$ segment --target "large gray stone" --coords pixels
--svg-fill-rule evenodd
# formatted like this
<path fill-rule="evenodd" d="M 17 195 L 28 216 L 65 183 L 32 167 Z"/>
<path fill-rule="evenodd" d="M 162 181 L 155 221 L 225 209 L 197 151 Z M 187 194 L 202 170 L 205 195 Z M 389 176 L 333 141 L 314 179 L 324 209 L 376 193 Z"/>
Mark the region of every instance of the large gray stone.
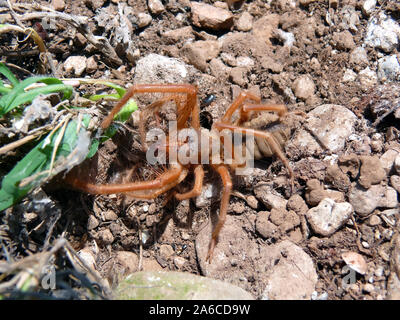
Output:
<path fill-rule="evenodd" d="M 152 271 L 154 272 L 139 272 L 130 274 L 122 281 L 119 284 L 113 293 L 113 298 L 120 300 L 254 300 L 251 294 L 240 288 L 231 284 L 222 281 L 182 272 Z"/>

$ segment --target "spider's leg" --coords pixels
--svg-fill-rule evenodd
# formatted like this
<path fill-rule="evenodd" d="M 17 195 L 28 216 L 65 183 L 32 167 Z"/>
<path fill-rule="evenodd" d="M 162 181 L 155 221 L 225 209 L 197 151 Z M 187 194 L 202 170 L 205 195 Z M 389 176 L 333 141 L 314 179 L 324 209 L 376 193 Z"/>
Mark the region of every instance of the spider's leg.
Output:
<path fill-rule="evenodd" d="M 246 92 L 241 92 L 231 105 L 227 110 L 224 116 L 222 117 L 221 122 L 228 123 L 232 123 L 232 117 L 235 111 L 238 109 L 242 108 L 245 101 L 248 100 L 252 100 L 257 103 L 261 101 L 259 97 L 249 92 L 245 91 Z"/>
<path fill-rule="evenodd" d="M 204 172 L 202 165 L 197 165 L 194 170 L 195 178 L 195 182 L 193 188 L 189 191 L 185 193 L 176 193 L 175 196 L 178 200 L 183 200 L 199 196 L 201 192 L 203 186 Z"/>
<path fill-rule="evenodd" d="M 186 94 L 187 96 L 186 103 L 183 108 L 179 108 L 177 117 L 179 118 L 179 112 L 185 112 L 185 115 L 178 120 L 178 130 L 180 125 L 184 126 L 191 113 L 192 117 L 192 125 L 195 129 L 200 128 L 199 113 L 199 109 L 197 99 L 197 87 L 187 84 L 136 84 L 129 88 L 125 94 L 117 104 L 112 109 L 107 117 L 102 121 L 101 127 L 104 129 L 108 128 L 115 116 L 129 100 L 134 95 L 138 93 L 165 93 Z"/>
<path fill-rule="evenodd" d="M 213 230 L 206 259 L 210 264 L 212 259 L 214 249 L 217 243 L 219 234 L 225 222 L 232 188 L 232 182 L 228 168 L 224 165 L 213 165 L 214 169 L 218 172 L 222 180 L 223 184 L 223 191 L 220 205 L 219 216 L 217 224 Z"/>
<path fill-rule="evenodd" d="M 180 165 L 176 164 L 153 180 L 114 184 L 94 184 L 79 178 L 77 172 L 72 172 L 66 176 L 65 180 L 68 184 L 77 189 L 92 194 L 105 194 L 128 193 L 133 197 L 141 199 L 152 199 L 165 192 L 171 189 L 184 180 L 187 174 L 187 170 Z"/>

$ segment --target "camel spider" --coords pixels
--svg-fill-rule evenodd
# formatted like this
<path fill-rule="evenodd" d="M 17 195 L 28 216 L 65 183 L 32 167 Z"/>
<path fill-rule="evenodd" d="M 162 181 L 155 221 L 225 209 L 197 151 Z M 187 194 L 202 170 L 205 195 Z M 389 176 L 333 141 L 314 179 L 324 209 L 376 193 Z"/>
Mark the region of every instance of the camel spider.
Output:
<path fill-rule="evenodd" d="M 144 118 L 147 112 L 152 111 L 156 117 L 157 112 L 167 101 L 175 101 L 176 107 L 177 129 L 178 133 L 184 129 L 191 128 L 204 135 L 210 140 L 223 140 L 219 132 L 225 130 L 255 137 L 254 152 L 249 155 L 257 159 L 276 155 L 283 163 L 288 171 L 293 189 L 293 172 L 289 166 L 289 162 L 282 151 L 282 147 L 289 137 L 288 133 L 282 128 L 271 132 L 255 129 L 261 126 L 251 115 L 263 111 L 272 112 L 280 122 L 287 112 L 286 106 L 277 104 L 261 104 L 261 99 L 250 92 L 242 92 L 234 101 L 220 120 L 212 125 L 211 131 L 200 127 L 199 106 L 197 96 L 197 87 L 187 84 L 138 84 L 129 88 L 123 97 L 114 107 L 101 124 L 101 128 L 105 129 L 109 127 L 115 116 L 133 95 L 141 93 L 163 93 L 167 95 L 148 106 L 141 112 L 139 129 L 144 149 L 148 149 L 144 137 Z M 66 182 L 75 188 L 91 194 L 104 194 L 127 193 L 137 199 L 152 199 L 174 188 L 185 179 L 190 169 L 194 171 L 194 185 L 190 191 L 183 193 L 173 192 L 177 200 L 183 200 L 197 197 L 201 193 L 203 184 L 204 174 L 203 164 L 199 161 L 183 164 L 178 161 L 167 165 L 168 169 L 153 180 L 98 185 L 84 181 L 73 175 L 67 175 Z M 218 221 L 212 233 L 206 260 L 211 263 L 213 252 L 218 240 L 218 236 L 225 221 L 232 189 L 231 170 L 243 166 L 243 162 L 237 162 L 234 154 L 233 157 L 234 161 L 228 164 L 216 159 L 211 154 L 211 148 L 207 145 L 200 144 L 198 148 L 197 160 L 205 156 L 209 159 L 209 165 L 220 175 L 223 185 Z M 186 145 L 187 141 L 175 143 L 169 138 L 160 146 L 169 154 L 174 150 L 179 150 Z M 237 120 L 232 119 L 236 110 L 240 114 Z M 223 151 L 221 147 L 218 153 L 222 156 Z"/>

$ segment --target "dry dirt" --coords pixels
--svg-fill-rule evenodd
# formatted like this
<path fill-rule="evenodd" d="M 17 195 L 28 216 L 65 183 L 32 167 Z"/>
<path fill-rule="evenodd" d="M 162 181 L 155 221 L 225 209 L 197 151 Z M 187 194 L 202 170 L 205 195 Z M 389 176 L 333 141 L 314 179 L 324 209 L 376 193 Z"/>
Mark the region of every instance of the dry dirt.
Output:
<path fill-rule="evenodd" d="M 291 191 L 286 169 L 279 160 L 272 158 L 256 162 L 256 173 L 250 177 L 234 177 L 234 193 L 231 197 L 226 224 L 222 231 L 211 267 L 204 262 L 212 226 L 217 218 L 221 185 L 217 174 L 206 168 L 206 185 L 212 187 L 214 197 L 203 205 L 194 200 L 180 202 L 162 197 L 149 201 L 138 201 L 123 195 L 95 196 L 60 187 L 49 186 L 44 189 L 62 211 L 51 236 L 55 238 L 64 231 L 76 250 L 93 246 L 94 240 L 99 248 L 95 256 L 97 269 L 113 286 L 123 272 L 137 271 L 140 257 L 143 270 L 174 270 L 218 278 L 242 287 L 257 299 L 266 298 L 266 285 L 277 281 L 270 271 L 281 260 L 289 259 L 293 253 L 276 259 L 275 245 L 286 239 L 300 247 L 312 260 L 318 279 L 311 281 L 313 271 L 303 277 L 310 282 L 314 298 L 329 299 L 389 299 L 388 282 L 394 266 L 390 259 L 395 236 L 399 231 L 399 208 L 380 206 L 366 214 L 354 214 L 332 234 L 325 236 L 315 233 L 305 215 L 326 196 L 340 202 L 348 201 L 355 184 L 394 186 L 393 171 L 384 172 L 382 177 L 373 176 L 376 166 L 361 157 L 375 155 L 379 158 L 390 148 L 400 153 L 398 120 L 391 113 L 374 126 L 377 115 L 371 106 L 382 99 L 393 100 L 400 88 L 394 86 L 393 95 L 382 98 L 376 86 L 358 80 L 343 82 L 345 71 L 350 69 L 357 73 L 366 68 L 377 70 L 377 61 L 382 55 L 381 50 L 363 45 L 368 19 L 361 9 L 363 1 L 350 0 L 328 1 L 271 1 L 251 0 L 235 4 L 231 10 L 227 9 L 224 2 L 202 1 L 225 9 L 233 14 L 233 23 L 227 30 L 220 26 L 213 29 L 194 25 L 188 0 L 163 1 L 165 6 L 160 14 L 151 13 L 151 23 L 143 27 L 132 23 L 131 41 L 137 56 L 128 58 L 126 46 L 115 47 L 122 61 L 121 66 L 111 64 L 102 53 L 71 27 L 61 21 L 47 35 L 46 44 L 53 56 L 58 77 L 75 77 L 61 66 L 70 55 L 94 57 L 95 68 L 84 71 L 83 76 L 121 80 L 127 87 L 133 82 L 136 62 L 151 53 L 180 59 L 193 66 L 191 73 L 192 84 L 198 85 L 202 125 L 208 129 L 218 119 L 241 90 L 249 90 L 261 96 L 264 101 L 286 104 L 290 111 L 308 112 L 321 105 L 330 104 L 345 106 L 357 116 L 355 131 L 360 139 L 348 139 L 343 147 L 336 151 L 326 150 L 323 143 L 302 147 L 294 142 L 287 143 L 286 153 L 295 176 L 295 191 Z M 97 183 L 125 180 L 133 166 L 140 169 L 135 174 L 141 179 L 153 177 L 161 168 L 150 170 L 141 152 L 136 128 L 129 122 L 130 128 L 122 130 L 102 146 L 94 159 L 80 172 L 92 172 Z M 133 8 L 133 13 L 150 13 L 145 0 L 111 1 L 81 1 L 65 1 L 63 12 L 91 17 L 89 25 L 94 34 L 113 39 L 115 30 L 106 23 L 100 27 L 94 16 L 111 19 L 118 11 L 118 4 L 126 3 Z M 26 213 L 13 209 L 0 215 L 12 241 L 13 253 L 17 258 L 40 250 L 45 231 L 36 228 L 42 220 L 39 216 L 31 220 L 24 217 Z M 363 255 L 368 267 L 365 274 L 358 273 L 352 286 L 343 289 L 342 280 L 347 274 L 342 254 L 348 250 Z M 7 57 L 7 61 L 36 73 L 36 55 L 28 57 Z M 390 1 L 379 1 L 373 14 L 383 11 L 399 22 L 400 10 Z M 355 61 L 350 57 L 354 49 L 362 46 L 366 49 L 367 61 Z M 277 33 L 278 29 L 292 34 L 296 41 L 290 48 Z M 205 48 L 188 48 L 187 39 L 210 41 Z M 304 121 L 303 116 L 297 116 L 292 132 L 297 138 Z M 283 279 L 291 269 L 283 263 L 280 270 Z M 329 165 L 332 159 L 342 160 L 340 168 Z M 187 26 L 185 33 L 167 33 Z M 221 44 L 216 53 L 211 52 L 216 41 Z M 23 21 L 27 26 L 37 20 Z M 36 1 L 46 6 L 51 4 L 45 1 Z M 274 298 L 287 298 L 284 293 L 279 295 Z M 284 208 L 272 201 L 283 202 Z M 130 20 L 139 23 L 136 15 Z M 353 162 L 344 157 L 353 155 Z M 275 200 L 268 197 L 270 193 L 276 196 Z M 184 188 L 190 187 L 190 177 Z M 246 31 L 246 23 L 250 23 L 250 29 Z M 19 155 L 11 155 L 9 159 L 15 159 Z M 1 169 L 6 173 L 10 165 Z M 396 48 L 390 54 L 399 54 Z"/>

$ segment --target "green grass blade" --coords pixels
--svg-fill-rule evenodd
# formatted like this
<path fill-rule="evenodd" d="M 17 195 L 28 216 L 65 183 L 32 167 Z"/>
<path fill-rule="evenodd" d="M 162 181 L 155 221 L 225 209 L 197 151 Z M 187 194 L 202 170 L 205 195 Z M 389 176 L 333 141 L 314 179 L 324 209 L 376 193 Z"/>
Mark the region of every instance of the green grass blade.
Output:
<path fill-rule="evenodd" d="M 4 114 L 8 113 L 16 107 L 26 103 L 32 102 L 38 95 L 42 94 L 46 94 L 58 92 L 63 92 L 64 98 L 67 99 L 71 97 L 73 90 L 72 86 L 68 86 L 63 84 L 51 84 L 53 85 L 48 85 L 44 87 L 35 88 L 17 96 L 8 107 L 3 110 Z"/>
<path fill-rule="evenodd" d="M 105 81 L 100 81 L 96 83 L 98 84 L 102 84 L 114 89 L 118 92 L 117 93 L 111 94 L 100 94 L 88 96 L 87 98 L 93 101 L 97 101 L 105 98 L 109 98 L 117 100 L 121 99 L 125 94 L 126 93 L 126 89 L 114 83 L 109 82 Z"/>
<path fill-rule="evenodd" d="M 0 73 L 2 74 L 9 80 L 13 87 L 15 87 L 19 82 L 19 81 L 14 75 L 7 67 L 4 63 L 0 63 Z"/>
<path fill-rule="evenodd" d="M 44 83 L 48 85 L 57 84 L 62 84 L 64 83 L 60 80 L 52 77 L 34 76 L 36 77 L 31 77 L 24 80 L 20 82 L 14 87 L 10 93 L 4 96 L 0 99 L 0 116 L 4 115 L 6 113 L 5 110 L 11 111 L 10 106 L 17 97 L 18 96 L 25 93 L 25 88 L 34 83 L 40 82 Z"/>
<path fill-rule="evenodd" d="M 119 98 L 123 98 L 121 97 L 124 96 L 126 92 L 126 89 L 116 84 L 111 82 L 106 81 L 104 82 L 100 82 L 100 83 L 116 90 L 119 96 Z"/>
<path fill-rule="evenodd" d="M 117 93 L 113 94 L 99 94 L 87 96 L 86 98 L 92 101 L 98 101 L 102 99 L 109 98 L 116 100 L 119 100 L 120 98 L 119 94 Z"/>
<path fill-rule="evenodd" d="M 0 95 L 7 94 L 13 90 L 11 88 L 7 88 L 3 86 L 0 85 Z"/>

